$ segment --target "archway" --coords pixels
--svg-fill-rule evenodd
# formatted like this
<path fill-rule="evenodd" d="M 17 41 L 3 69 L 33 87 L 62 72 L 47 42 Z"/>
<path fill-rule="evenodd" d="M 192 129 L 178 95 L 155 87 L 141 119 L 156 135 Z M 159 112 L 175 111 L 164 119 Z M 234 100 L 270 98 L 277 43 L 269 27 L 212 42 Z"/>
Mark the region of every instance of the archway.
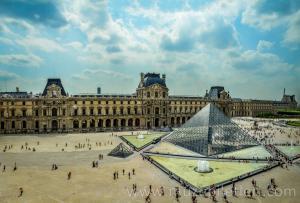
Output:
<path fill-rule="evenodd" d="M 79 129 L 79 121 L 78 120 L 74 120 L 73 123 L 73 128 L 77 129 L 78 127 Z"/>
<path fill-rule="evenodd" d="M 182 117 L 182 124 L 186 123 L 185 122 L 185 117 Z"/>
<path fill-rule="evenodd" d="M 138 127 L 140 126 L 140 119 L 136 118 L 138 119 L 135 119 L 135 126 Z"/>
<path fill-rule="evenodd" d="M 179 125 L 180 123 L 180 117 L 177 117 L 176 124 Z"/>
<path fill-rule="evenodd" d="M 173 127 L 175 123 L 175 121 L 174 117 L 171 117 L 171 126 Z"/>
<path fill-rule="evenodd" d="M 156 118 L 155 121 L 155 127 L 159 127 L 159 122 L 160 122 L 159 118 Z"/>
<path fill-rule="evenodd" d="M 111 120 L 109 119 L 107 119 L 105 124 L 106 124 L 107 129 L 109 127 L 111 127 Z"/>
<path fill-rule="evenodd" d="M 104 120 L 100 119 L 98 121 L 98 127 L 101 128 L 103 127 L 103 121 Z"/>
<path fill-rule="evenodd" d="M 121 127 L 125 127 L 126 125 L 126 120 L 125 119 L 121 119 Z"/>
<path fill-rule="evenodd" d="M 51 127 L 52 131 L 57 131 L 58 129 L 58 124 L 57 120 L 52 120 Z"/>
<path fill-rule="evenodd" d="M 95 120 L 93 118 L 90 122 L 90 128 L 95 128 Z"/>
<path fill-rule="evenodd" d="M 25 129 L 26 129 L 27 125 L 26 121 L 22 121 L 22 128 Z"/>
<path fill-rule="evenodd" d="M 82 128 L 85 128 L 83 129 L 87 128 L 87 122 L 88 121 L 84 120 L 82 122 Z"/>
<path fill-rule="evenodd" d="M 57 110 L 58 109 L 54 108 L 52 110 L 52 116 L 57 116 Z"/>
<path fill-rule="evenodd" d="M 114 119 L 113 122 L 113 127 L 116 127 L 114 128 L 118 127 L 118 119 Z"/>
<path fill-rule="evenodd" d="M 133 119 L 130 118 L 128 121 L 128 126 L 131 127 L 133 126 Z"/>

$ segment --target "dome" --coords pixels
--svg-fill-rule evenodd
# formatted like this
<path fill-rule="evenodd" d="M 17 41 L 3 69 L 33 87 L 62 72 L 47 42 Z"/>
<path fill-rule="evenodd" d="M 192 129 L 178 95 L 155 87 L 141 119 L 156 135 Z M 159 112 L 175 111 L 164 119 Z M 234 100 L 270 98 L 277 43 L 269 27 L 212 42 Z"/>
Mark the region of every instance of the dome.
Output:
<path fill-rule="evenodd" d="M 150 86 L 154 84 L 159 84 L 165 87 L 166 87 L 166 84 L 164 79 L 160 77 L 160 74 L 152 73 L 147 73 L 144 77 L 144 82 L 143 86 L 146 87 Z"/>

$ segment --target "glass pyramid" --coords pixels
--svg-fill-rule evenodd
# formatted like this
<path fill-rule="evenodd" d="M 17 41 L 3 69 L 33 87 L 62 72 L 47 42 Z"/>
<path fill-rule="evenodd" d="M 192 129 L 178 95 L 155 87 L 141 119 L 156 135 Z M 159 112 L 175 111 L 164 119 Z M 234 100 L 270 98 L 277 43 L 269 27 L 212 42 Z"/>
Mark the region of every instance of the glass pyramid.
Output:
<path fill-rule="evenodd" d="M 177 129 L 167 136 L 165 140 L 173 144 L 177 145 L 206 156 L 228 152 L 252 146 L 258 145 L 258 142 L 246 132 L 236 124 L 217 107 L 213 104 L 209 104 L 197 113 L 181 127 Z"/>
<path fill-rule="evenodd" d="M 107 155 L 112 156 L 118 157 L 125 158 L 131 155 L 132 154 L 134 153 L 122 143 L 121 143 L 113 149 L 113 150 Z"/>

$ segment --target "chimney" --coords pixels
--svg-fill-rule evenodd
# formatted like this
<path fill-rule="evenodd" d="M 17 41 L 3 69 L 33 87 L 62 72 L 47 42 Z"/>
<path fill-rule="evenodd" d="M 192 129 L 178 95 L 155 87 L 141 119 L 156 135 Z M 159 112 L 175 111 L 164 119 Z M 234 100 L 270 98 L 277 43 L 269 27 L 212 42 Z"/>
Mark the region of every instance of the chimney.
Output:
<path fill-rule="evenodd" d="M 16 92 L 19 92 L 19 87 L 16 87 Z"/>
<path fill-rule="evenodd" d="M 144 80 L 144 73 L 140 73 L 141 81 L 143 84 Z"/>
<path fill-rule="evenodd" d="M 162 78 L 165 82 L 166 78 L 166 74 L 162 74 Z"/>
<path fill-rule="evenodd" d="M 101 93 L 101 87 L 97 87 L 97 94 L 100 95 Z"/>

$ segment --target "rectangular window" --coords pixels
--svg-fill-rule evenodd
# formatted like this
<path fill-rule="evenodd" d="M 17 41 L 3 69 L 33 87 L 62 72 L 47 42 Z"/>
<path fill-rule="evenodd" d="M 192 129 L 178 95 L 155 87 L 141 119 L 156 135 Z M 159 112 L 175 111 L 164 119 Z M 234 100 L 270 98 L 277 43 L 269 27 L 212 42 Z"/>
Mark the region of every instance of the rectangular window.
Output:
<path fill-rule="evenodd" d="M 82 115 L 86 115 L 86 109 L 82 109 Z"/>
<path fill-rule="evenodd" d="M 94 109 L 91 108 L 90 111 L 90 115 L 93 115 L 94 113 Z"/>
<path fill-rule="evenodd" d="M 15 114 L 15 110 L 13 110 L 15 109 L 11 110 L 11 114 L 14 118 Z"/>
<path fill-rule="evenodd" d="M 101 115 L 101 108 L 98 108 L 98 115 Z"/>
<path fill-rule="evenodd" d="M 39 116 L 39 114 L 38 110 L 35 110 L 35 116 Z"/>
<path fill-rule="evenodd" d="M 78 114 L 78 109 L 74 109 L 74 116 L 77 116 Z"/>
<path fill-rule="evenodd" d="M 26 115 L 26 110 L 22 110 L 22 116 L 25 117 Z"/>
<path fill-rule="evenodd" d="M 11 126 L 14 130 L 15 126 L 15 121 L 12 121 L 11 125 L 13 126 Z"/>
<path fill-rule="evenodd" d="M 66 109 L 63 109 L 63 116 L 67 115 L 66 114 Z"/>
<path fill-rule="evenodd" d="M 47 116 L 47 112 L 45 108 L 43 111 L 43 115 L 46 116 Z"/>
<path fill-rule="evenodd" d="M 109 109 L 107 107 L 106 109 L 106 115 L 110 114 L 109 113 Z"/>

